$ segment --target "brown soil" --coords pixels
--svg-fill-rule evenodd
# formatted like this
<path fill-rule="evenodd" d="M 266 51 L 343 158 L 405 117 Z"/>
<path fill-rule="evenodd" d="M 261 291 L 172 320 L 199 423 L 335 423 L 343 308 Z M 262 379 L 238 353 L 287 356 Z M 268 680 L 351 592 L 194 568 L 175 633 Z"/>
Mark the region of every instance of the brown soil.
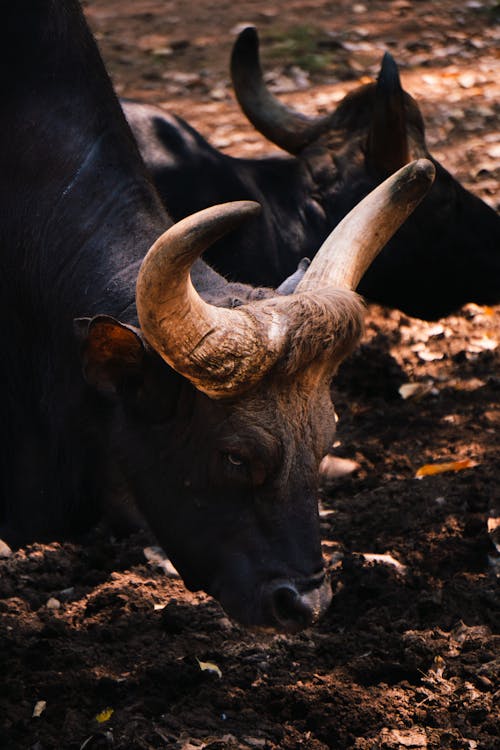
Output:
<path fill-rule="evenodd" d="M 181 750 L 254 748 L 290 750 L 436 748 L 491 750 L 499 747 L 499 551 L 498 433 L 500 385 L 498 359 L 500 308 L 469 307 L 437 324 L 423 323 L 381 308 L 370 309 L 365 343 L 340 371 L 333 393 L 340 419 L 336 454 L 359 462 L 358 472 L 326 483 L 322 498 L 324 547 L 336 593 L 330 612 L 317 627 L 297 636 L 250 633 L 230 622 L 213 599 L 189 592 L 143 552 L 155 542 L 143 534 L 120 542 L 97 530 L 79 544 L 32 545 L 0 561 L 0 747 L 6 750 L 175 748 Z M 224 79 L 233 30 L 240 22 L 255 22 L 265 35 L 264 53 L 278 88 L 287 88 L 289 53 L 287 33 L 302 40 L 301 60 L 312 85 L 284 96 L 305 111 L 330 106 L 364 74 L 375 74 L 382 48 L 389 47 L 402 66 L 404 84 L 422 103 L 433 153 L 472 190 L 495 205 L 499 204 L 496 102 L 499 86 L 493 3 L 415 2 L 259 2 L 182 4 L 156 1 L 94 0 L 85 5 L 119 92 L 149 101 L 166 102 L 231 153 L 252 154 L 266 146 L 239 115 Z M 416 470 L 424 464 L 465 459 L 475 463 L 468 469 L 415 479 Z M 398 389 L 407 382 L 424 384 L 420 397 L 403 399 Z M 222 674 L 200 669 L 199 661 L 215 663 Z M 98 714 L 108 708 L 114 711 L 107 720 Z"/>

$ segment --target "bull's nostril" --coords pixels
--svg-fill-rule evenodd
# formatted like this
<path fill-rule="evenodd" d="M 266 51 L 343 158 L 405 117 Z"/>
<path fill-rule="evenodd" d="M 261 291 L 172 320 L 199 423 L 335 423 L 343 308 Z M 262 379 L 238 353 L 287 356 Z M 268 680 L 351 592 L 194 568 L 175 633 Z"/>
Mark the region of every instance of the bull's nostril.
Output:
<path fill-rule="evenodd" d="M 288 630 L 298 630 L 308 626 L 314 621 L 314 613 L 308 602 L 303 599 L 293 585 L 287 584 L 282 584 L 275 587 L 271 592 L 271 605 L 274 616 L 279 625 Z"/>

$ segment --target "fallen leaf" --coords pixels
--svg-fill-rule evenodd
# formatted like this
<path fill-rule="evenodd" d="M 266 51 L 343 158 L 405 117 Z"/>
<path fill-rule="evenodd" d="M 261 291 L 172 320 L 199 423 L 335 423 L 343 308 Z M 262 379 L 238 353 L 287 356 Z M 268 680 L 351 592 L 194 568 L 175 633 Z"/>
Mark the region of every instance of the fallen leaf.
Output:
<path fill-rule="evenodd" d="M 476 78 L 475 74 L 471 73 L 465 73 L 461 75 L 457 79 L 459 84 L 462 88 L 469 89 L 474 86 L 476 82 Z"/>
<path fill-rule="evenodd" d="M 380 734 L 382 746 L 396 747 L 401 748 L 428 748 L 426 732 L 422 729 L 416 727 L 411 729 L 393 729 L 383 728 Z"/>
<path fill-rule="evenodd" d="M 156 49 L 165 48 L 169 47 L 169 37 L 165 35 L 157 34 L 148 34 L 139 38 L 136 43 L 139 49 L 145 51 L 151 51 Z"/>
<path fill-rule="evenodd" d="M 400 386 L 398 390 L 401 397 L 405 400 L 410 399 L 419 400 L 433 391 L 434 386 L 432 382 L 428 382 L 426 383 L 406 383 Z"/>
<path fill-rule="evenodd" d="M 321 461 L 319 469 L 322 480 L 329 480 L 336 479 L 347 476 L 357 471 L 360 467 L 359 463 L 351 459 L 343 458 L 327 454 Z"/>
<path fill-rule="evenodd" d="M 500 554 L 500 517 L 489 517 L 487 524 L 488 534 L 493 545 L 497 553 Z"/>
<path fill-rule="evenodd" d="M 110 719 L 114 712 L 114 709 L 108 707 L 96 715 L 95 720 L 100 724 L 107 722 Z"/>
<path fill-rule="evenodd" d="M 434 659 L 433 665 L 429 671 L 439 678 L 442 678 L 446 667 L 444 659 L 440 655 L 436 655 Z"/>
<path fill-rule="evenodd" d="M 422 360 L 426 362 L 430 362 L 438 360 L 442 360 L 444 357 L 444 352 L 432 352 L 426 349 L 423 350 L 417 352 L 417 356 Z"/>
<path fill-rule="evenodd" d="M 468 349 L 469 351 L 480 350 L 493 350 L 497 348 L 498 344 L 496 340 L 486 335 L 479 339 L 475 339 L 471 340 L 471 345 Z"/>
<path fill-rule="evenodd" d="M 3 559 L 11 556 L 12 555 L 12 551 L 8 544 L 1 539 L 0 540 L 0 558 Z"/>
<path fill-rule="evenodd" d="M 446 330 L 444 326 L 440 323 L 436 323 L 428 327 L 427 332 L 428 337 L 435 337 L 440 336 L 444 334 L 446 334 Z"/>
<path fill-rule="evenodd" d="M 207 747 L 207 743 L 200 740 L 194 740 L 193 742 L 189 739 L 182 744 L 181 750 L 203 750 Z"/>
<path fill-rule="evenodd" d="M 492 159 L 496 159 L 500 158 L 500 144 L 495 144 L 486 150 L 486 152 Z"/>
<path fill-rule="evenodd" d="M 222 673 L 219 667 L 215 663 L 200 661 L 198 658 L 197 660 L 201 671 L 207 671 L 211 673 L 215 673 L 220 678 L 222 678 Z"/>
<path fill-rule="evenodd" d="M 484 315 L 490 316 L 494 315 L 495 310 L 491 307 L 487 306 L 481 306 L 474 303 L 469 303 L 463 308 L 469 317 L 473 318 L 477 316 Z"/>
<path fill-rule="evenodd" d="M 363 558 L 368 562 L 372 562 L 380 564 L 384 564 L 392 566 L 402 573 L 406 572 L 406 566 L 389 554 L 367 553 L 363 553 Z"/>
<path fill-rule="evenodd" d="M 500 517 L 489 517 L 487 523 L 488 532 L 490 533 L 498 529 L 500 530 Z"/>
<path fill-rule="evenodd" d="M 42 700 L 36 702 L 32 715 L 32 718 L 39 718 L 44 711 L 47 705 L 46 701 Z"/>
<path fill-rule="evenodd" d="M 426 476 L 430 476 L 446 472 L 453 471 L 458 472 L 476 466 L 478 463 L 470 459 L 464 459 L 462 460 L 432 464 L 426 464 L 418 469 L 415 475 L 416 478 L 422 478 Z"/>
<path fill-rule="evenodd" d="M 435 86 L 439 84 L 439 78 L 436 76 L 432 74 L 424 74 L 422 77 L 422 81 L 430 86 L 434 87 Z"/>

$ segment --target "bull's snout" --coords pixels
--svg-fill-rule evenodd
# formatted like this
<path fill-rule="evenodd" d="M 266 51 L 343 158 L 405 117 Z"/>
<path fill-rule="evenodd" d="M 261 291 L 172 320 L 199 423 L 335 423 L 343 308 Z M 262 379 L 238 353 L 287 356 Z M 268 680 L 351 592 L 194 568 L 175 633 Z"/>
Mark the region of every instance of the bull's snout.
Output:
<path fill-rule="evenodd" d="M 262 594 L 262 602 L 264 610 L 275 627 L 281 630 L 289 632 L 297 632 L 311 625 L 318 620 L 330 604 L 332 596 L 329 581 L 322 575 L 314 579 L 300 582 L 285 580 L 275 580 L 268 584 Z"/>

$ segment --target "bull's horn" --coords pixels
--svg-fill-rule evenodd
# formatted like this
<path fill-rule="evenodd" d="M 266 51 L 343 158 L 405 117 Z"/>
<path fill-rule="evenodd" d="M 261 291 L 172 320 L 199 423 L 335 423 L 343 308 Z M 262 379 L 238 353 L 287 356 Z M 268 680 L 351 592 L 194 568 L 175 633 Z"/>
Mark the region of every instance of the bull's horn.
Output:
<path fill-rule="evenodd" d="M 386 180 L 364 198 L 337 226 L 322 245 L 296 289 L 296 293 L 319 290 L 325 287 L 356 289 L 363 275 L 379 252 L 427 193 L 433 182 L 435 174 L 434 164 L 426 159 L 420 159 L 405 166 Z"/>
<path fill-rule="evenodd" d="M 236 97 L 243 112 L 256 129 L 269 140 L 290 153 L 297 154 L 306 146 L 320 136 L 328 126 L 330 121 L 329 117 L 309 117 L 295 111 L 282 103 L 270 93 L 265 84 L 259 59 L 259 43 L 257 31 L 254 27 L 247 27 L 239 35 L 234 45 L 231 57 L 231 76 Z"/>
<path fill-rule="evenodd" d="M 207 208 L 171 226 L 153 245 L 142 262 L 137 281 L 136 302 L 140 325 L 148 342 L 173 368 L 192 382 L 195 387 L 212 397 L 218 398 L 233 394 L 257 382 L 275 359 L 283 338 L 278 321 L 254 318 L 246 305 L 236 309 L 226 309 L 206 303 L 195 290 L 190 277 L 191 267 L 200 254 L 222 236 L 238 227 L 244 220 L 256 214 L 260 209 L 259 204 L 249 201 L 240 201 Z"/>
<path fill-rule="evenodd" d="M 255 385 L 274 365 L 289 374 L 319 358 L 323 361 L 340 361 L 361 333 L 361 309 L 356 297 L 345 289 L 354 289 L 376 254 L 418 203 L 432 182 L 434 174 L 432 162 L 420 160 L 401 170 L 376 189 L 342 221 L 323 245 L 293 295 L 258 300 L 234 309 L 213 306 L 203 300 L 194 289 L 190 276 L 191 267 L 203 250 L 257 211 L 257 204 L 245 201 L 226 204 L 202 211 L 175 224 L 155 242 L 142 263 L 137 282 L 136 301 L 140 325 L 147 340 L 168 363 L 201 391 L 214 399 L 237 395 Z"/>
<path fill-rule="evenodd" d="M 390 54 L 387 51 L 384 55 L 375 90 L 375 98 L 367 144 L 366 160 L 368 165 L 384 176 L 392 173 L 409 162 L 409 156 L 405 102 L 405 94 L 400 82 L 398 67 Z"/>

